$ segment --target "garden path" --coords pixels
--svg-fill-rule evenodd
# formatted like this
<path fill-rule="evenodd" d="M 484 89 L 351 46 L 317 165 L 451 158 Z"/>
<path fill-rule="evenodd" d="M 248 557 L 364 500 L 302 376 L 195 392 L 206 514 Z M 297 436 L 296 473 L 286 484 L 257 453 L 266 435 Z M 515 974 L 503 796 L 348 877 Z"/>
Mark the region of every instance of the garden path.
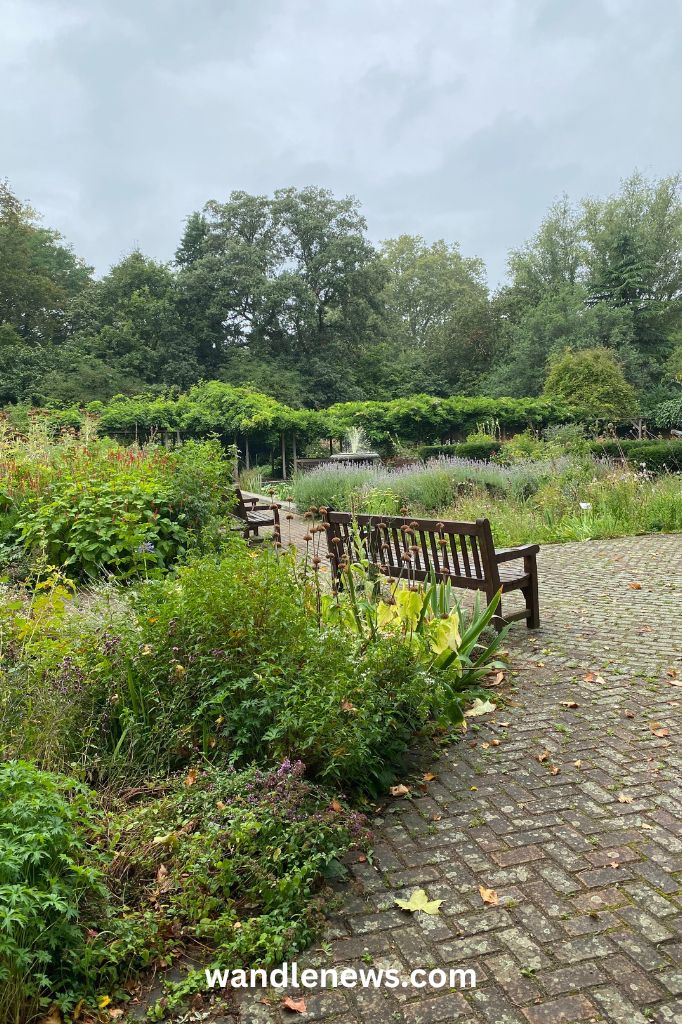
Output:
<path fill-rule="evenodd" d="M 682 1024 L 682 639 L 681 634 L 682 538 L 662 535 L 542 547 L 540 561 L 542 629 L 531 633 L 518 623 L 508 636 L 513 670 L 510 703 L 479 721 L 461 743 L 448 747 L 428 770 L 432 780 L 410 782 L 410 796 L 391 800 L 376 825 L 373 862 L 355 860 L 338 909 L 329 920 L 325 945 L 301 958 L 301 965 L 395 967 L 404 978 L 414 967 L 474 967 L 479 987 L 468 991 L 340 989 L 306 995 L 306 1020 L 328 1020 L 332 1024 L 435 1024 L 457 1020 L 480 1024 L 554 1024 L 606 1020 L 615 1024 Z M 262 1003 L 260 993 L 241 998 L 242 1021 L 267 1023 L 298 1017 L 276 1004 Z M 393 903 L 420 888 L 442 902 L 439 916 L 401 912 Z M 478 886 L 496 890 L 500 906 L 485 905 Z M 288 522 L 296 536 L 305 532 L 298 517 Z"/>

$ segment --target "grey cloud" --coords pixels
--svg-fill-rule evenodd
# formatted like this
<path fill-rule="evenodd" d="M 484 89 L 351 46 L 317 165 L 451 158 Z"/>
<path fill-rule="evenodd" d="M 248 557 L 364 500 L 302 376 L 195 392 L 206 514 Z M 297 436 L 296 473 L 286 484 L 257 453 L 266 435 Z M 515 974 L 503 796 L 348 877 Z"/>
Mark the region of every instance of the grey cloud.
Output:
<path fill-rule="evenodd" d="M 484 257 L 493 285 L 503 277 L 507 251 L 532 234 L 550 201 L 565 190 L 573 196 L 610 193 L 636 167 L 655 176 L 680 170 L 681 0 L 478 0 L 244 0 L 0 0 L 0 171 L 101 273 L 135 244 L 158 259 L 171 259 L 186 215 L 210 197 L 222 198 L 235 188 L 264 193 L 285 185 L 319 184 L 360 198 L 373 239 L 407 231 L 459 241 L 465 253 Z"/>

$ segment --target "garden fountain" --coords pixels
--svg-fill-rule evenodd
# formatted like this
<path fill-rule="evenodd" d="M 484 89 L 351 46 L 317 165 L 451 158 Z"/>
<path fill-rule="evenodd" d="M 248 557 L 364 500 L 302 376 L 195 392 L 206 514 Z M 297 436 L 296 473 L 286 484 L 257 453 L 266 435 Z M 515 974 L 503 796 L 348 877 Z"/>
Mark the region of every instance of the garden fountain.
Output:
<path fill-rule="evenodd" d="M 378 452 L 369 449 L 369 440 L 362 427 L 350 427 L 344 439 L 344 446 L 347 450 L 330 455 L 328 461 L 359 465 L 364 464 L 376 464 L 382 460 Z"/>

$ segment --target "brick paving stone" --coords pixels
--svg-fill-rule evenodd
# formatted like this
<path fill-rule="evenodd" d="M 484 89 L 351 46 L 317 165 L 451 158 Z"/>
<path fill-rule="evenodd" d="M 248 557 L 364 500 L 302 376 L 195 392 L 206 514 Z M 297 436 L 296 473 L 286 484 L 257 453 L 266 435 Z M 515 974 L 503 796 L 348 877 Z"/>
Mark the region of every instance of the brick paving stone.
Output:
<path fill-rule="evenodd" d="M 399 962 L 407 973 L 417 967 L 475 967 L 479 979 L 475 990 L 346 990 L 332 1002 L 311 1001 L 311 1019 L 329 1019 L 332 1024 L 431 1024 L 461 1019 L 468 1024 L 557 1024 L 592 1020 L 614 1024 L 682 1024 L 682 697 L 667 670 L 682 671 L 679 610 L 682 587 L 682 537 L 650 536 L 542 547 L 539 558 L 542 628 L 533 633 L 517 623 L 508 636 L 514 691 L 509 705 L 478 721 L 479 732 L 443 751 L 432 770 L 436 777 L 414 800 L 394 801 L 377 826 L 374 861 L 350 865 L 353 880 L 328 926 L 329 964 L 359 966 Z M 420 887 L 443 902 L 439 917 L 402 914 L 392 901 Z M 241 997 L 242 1020 L 262 1024 L 291 1019 L 285 1013 Z M 307 526 L 296 516 L 284 529 L 300 546 Z M 482 903 L 479 884 L 498 890 L 499 908 Z M 660 720 L 671 736 L 657 739 L 648 725 Z M 544 749 L 551 751 L 546 764 L 536 759 Z M 629 588 L 633 579 L 642 582 L 642 590 Z M 578 708 L 568 709 L 561 702 L 576 701 Z M 481 747 L 495 737 L 500 746 Z"/>
<path fill-rule="evenodd" d="M 543 973 L 540 978 L 540 982 L 549 995 L 556 995 L 566 992 L 584 989 L 603 983 L 607 980 L 606 975 L 593 963 L 582 963 L 577 965 L 558 969 L 550 973 Z"/>
<path fill-rule="evenodd" d="M 402 1010 L 405 1021 L 409 1024 L 440 1024 L 461 1017 L 470 1013 L 469 1005 L 460 993 L 450 992 L 443 995 L 418 1001 L 404 1006 Z"/>
<path fill-rule="evenodd" d="M 570 1024 L 574 1022 L 594 1018 L 596 1010 L 593 1004 L 584 995 L 570 995 L 528 1008 L 523 1011 L 530 1024 Z"/>
<path fill-rule="evenodd" d="M 608 1015 L 608 1019 L 615 1024 L 647 1024 L 646 1018 L 623 994 L 615 985 L 595 990 L 593 994 L 594 998 L 601 1006 Z"/>
<path fill-rule="evenodd" d="M 609 958 L 602 962 L 603 969 L 609 973 L 613 979 L 632 1001 L 638 1004 L 650 1004 L 663 997 L 666 993 L 655 980 L 653 975 L 648 975 L 628 958 L 620 954 Z"/>

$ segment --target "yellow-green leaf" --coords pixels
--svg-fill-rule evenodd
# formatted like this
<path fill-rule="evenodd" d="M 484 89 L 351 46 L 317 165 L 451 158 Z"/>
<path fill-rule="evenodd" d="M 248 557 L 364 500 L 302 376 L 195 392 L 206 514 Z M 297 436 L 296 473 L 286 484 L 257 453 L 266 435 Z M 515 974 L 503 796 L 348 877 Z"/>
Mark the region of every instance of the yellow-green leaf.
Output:
<path fill-rule="evenodd" d="M 424 889 L 417 889 L 412 894 L 409 900 L 395 899 L 395 903 L 405 911 L 414 912 L 422 912 L 431 915 L 435 915 L 439 914 L 439 910 L 442 900 L 436 900 L 430 901 Z"/>
<path fill-rule="evenodd" d="M 446 619 L 442 619 L 437 621 L 432 628 L 431 639 L 431 647 L 435 654 L 440 654 L 448 650 L 456 651 L 460 644 L 461 639 L 458 620 L 456 616 L 451 615 Z"/>

